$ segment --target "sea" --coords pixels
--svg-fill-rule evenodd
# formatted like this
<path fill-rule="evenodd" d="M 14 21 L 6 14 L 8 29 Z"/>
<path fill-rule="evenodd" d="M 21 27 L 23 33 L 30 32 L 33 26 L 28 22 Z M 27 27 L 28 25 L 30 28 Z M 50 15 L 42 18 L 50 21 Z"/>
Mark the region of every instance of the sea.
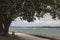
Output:
<path fill-rule="evenodd" d="M 9 33 L 10 32 L 23 33 L 34 34 L 38 34 L 38 35 L 42 34 L 52 36 L 60 36 L 60 28 L 32 28 L 20 27 L 10 27 L 9 29 Z"/>

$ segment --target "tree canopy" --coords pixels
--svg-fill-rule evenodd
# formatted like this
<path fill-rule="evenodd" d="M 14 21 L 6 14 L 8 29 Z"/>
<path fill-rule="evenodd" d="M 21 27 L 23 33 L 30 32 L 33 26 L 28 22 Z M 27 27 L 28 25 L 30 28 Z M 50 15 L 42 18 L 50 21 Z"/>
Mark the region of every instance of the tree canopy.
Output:
<path fill-rule="evenodd" d="M 57 16 L 60 20 L 60 0 L 0 0 L 0 31 L 4 31 L 4 34 L 8 32 L 9 27 L 13 19 L 14 20 L 16 17 L 20 17 L 21 20 L 28 20 L 26 21 L 31 22 L 35 20 L 35 17 L 33 16 L 40 17 L 44 17 L 42 16 L 46 13 L 50 13 L 50 14 L 52 17 L 52 19 L 55 19 Z M 3 25 L 4 25 L 4 26 L 3 27 Z"/>
<path fill-rule="evenodd" d="M 21 19 L 29 21 L 29 22 L 34 20 L 35 18 L 34 17 L 36 12 L 36 16 L 39 17 L 43 17 L 44 13 L 49 12 L 51 14 L 52 18 L 55 18 L 57 15 L 59 19 L 60 17 L 60 13 L 59 15 L 60 11 L 60 0 L 1 0 L 0 2 L 1 6 L 0 8 L 1 10 L 2 15 L 3 14 L 7 14 L 5 15 L 9 17 L 10 15 L 12 19 L 16 18 L 17 16 L 21 16 Z"/>
<path fill-rule="evenodd" d="M 16 9 L 19 13 L 23 20 L 27 20 L 29 22 L 34 20 L 35 19 L 34 16 L 41 17 L 43 17 L 44 14 L 48 12 L 50 13 L 53 19 L 57 17 L 60 18 L 60 0 L 18 0 L 20 1 L 16 0 Z M 36 12 L 36 16 L 35 14 Z"/>

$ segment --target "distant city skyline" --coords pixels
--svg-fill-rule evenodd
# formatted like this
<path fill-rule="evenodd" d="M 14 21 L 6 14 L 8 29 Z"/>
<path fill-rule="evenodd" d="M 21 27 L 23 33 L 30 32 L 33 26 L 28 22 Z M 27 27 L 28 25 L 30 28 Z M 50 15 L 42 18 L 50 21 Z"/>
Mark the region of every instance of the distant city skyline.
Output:
<path fill-rule="evenodd" d="M 52 16 L 51 17 L 49 13 L 48 13 L 44 15 L 44 18 L 40 18 L 40 19 L 39 21 L 37 17 L 35 21 L 34 19 L 34 22 L 30 22 L 29 24 L 29 22 L 20 20 L 20 18 L 19 17 L 14 20 L 16 21 L 12 21 L 11 26 L 60 26 L 60 21 L 57 17 L 55 21 L 54 19 L 53 21 Z"/>

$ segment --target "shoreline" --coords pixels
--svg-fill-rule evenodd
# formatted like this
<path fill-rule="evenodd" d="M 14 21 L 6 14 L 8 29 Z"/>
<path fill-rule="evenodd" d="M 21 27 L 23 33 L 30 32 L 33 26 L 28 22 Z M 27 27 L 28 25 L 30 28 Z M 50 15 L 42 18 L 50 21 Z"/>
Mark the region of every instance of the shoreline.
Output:
<path fill-rule="evenodd" d="M 37 37 L 39 37 L 44 38 L 52 40 L 59 40 L 53 37 L 41 36 L 43 35 L 38 35 L 30 34 Z"/>
<path fill-rule="evenodd" d="M 43 34 L 29 34 L 37 37 L 39 37 L 44 38 L 52 40 L 60 40 L 60 36 L 51 36 Z"/>
<path fill-rule="evenodd" d="M 38 35 L 40 34 L 34 34 L 24 33 L 20 33 L 22 34 L 26 34 L 30 35 L 41 38 L 44 38 L 52 40 L 60 40 L 60 37 L 56 36 L 51 36 L 43 34 Z M 9 32 L 9 34 L 12 34 L 12 32 Z M 21 34 L 19 33 L 13 33 L 16 34 Z"/>

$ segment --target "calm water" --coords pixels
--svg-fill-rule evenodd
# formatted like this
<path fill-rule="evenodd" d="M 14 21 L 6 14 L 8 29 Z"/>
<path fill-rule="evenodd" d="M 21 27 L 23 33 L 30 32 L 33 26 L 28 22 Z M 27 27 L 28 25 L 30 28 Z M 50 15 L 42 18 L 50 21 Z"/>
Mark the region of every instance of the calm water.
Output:
<path fill-rule="evenodd" d="M 49 35 L 60 36 L 60 28 L 26 28 L 14 27 L 10 27 L 9 31 L 12 32 L 21 32 L 33 34 L 44 34 Z"/>

